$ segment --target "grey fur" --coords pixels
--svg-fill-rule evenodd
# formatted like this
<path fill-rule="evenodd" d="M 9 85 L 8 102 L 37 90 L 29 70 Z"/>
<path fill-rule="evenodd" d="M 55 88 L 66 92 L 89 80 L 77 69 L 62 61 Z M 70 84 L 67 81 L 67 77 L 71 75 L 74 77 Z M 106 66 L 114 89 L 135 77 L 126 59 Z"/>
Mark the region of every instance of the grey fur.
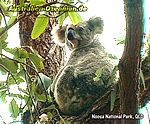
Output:
<path fill-rule="evenodd" d="M 101 18 L 97 17 L 93 18 L 92 17 L 89 21 L 83 22 L 79 24 L 76 26 L 70 25 L 72 26 L 67 26 L 65 30 L 64 40 L 64 44 L 72 51 L 71 55 L 67 63 L 66 64 L 60 71 L 57 75 L 51 87 L 51 89 L 54 94 L 55 99 L 59 107 L 62 112 L 68 115 L 78 115 L 89 108 L 96 99 L 104 95 L 108 89 L 113 83 L 108 81 L 110 76 L 113 69 L 113 65 L 110 62 L 106 52 L 105 51 L 99 40 L 95 35 L 99 33 L 99 34 L 102 33 L 103 27 L 103 22 Z M 94 78 L 96 77 L 95 73 L 99 69 L 101 70 L 101 74 L 100 79 L 95 81 Z M 69 36 L 68 34 L 70 30 L 71 34 Z M 68 40 L 68 36 L 70 39 L 72 40 Z"/>

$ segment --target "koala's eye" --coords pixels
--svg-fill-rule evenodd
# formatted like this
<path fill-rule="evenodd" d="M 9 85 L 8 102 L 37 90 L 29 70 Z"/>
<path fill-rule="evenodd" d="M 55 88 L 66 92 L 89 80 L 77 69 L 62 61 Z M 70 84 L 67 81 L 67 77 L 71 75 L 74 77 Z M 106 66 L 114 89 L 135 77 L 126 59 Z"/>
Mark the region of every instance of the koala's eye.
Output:
<path fill-rule="evenodd" d="M 81 26 L 79 26 L 77 27 L 79 31 L 83 31 L 85 29 Z"/>

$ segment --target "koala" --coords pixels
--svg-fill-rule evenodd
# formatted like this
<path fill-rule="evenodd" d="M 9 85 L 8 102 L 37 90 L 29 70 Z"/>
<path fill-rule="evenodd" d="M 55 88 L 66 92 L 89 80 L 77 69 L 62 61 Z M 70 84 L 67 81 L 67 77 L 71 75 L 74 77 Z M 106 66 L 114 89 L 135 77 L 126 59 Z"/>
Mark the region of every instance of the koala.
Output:
<path fill-rule="evenodd" d="M 76 25 L 68 25 L 64 26 L 57 30 L 55 34 L 57 38 L 56 44 L 60 42 L 61 46 L 65 46 L 65 48 L 68 48 L 71 52 L 69 59 L 66 63 L 64 67 L 59 71 L 54 80 L 50 88 L 54 95 L 54 97 L 59 108 L 64 114 L 69 115 L 79 115 L 83 112 L 87 110 L 92 104 L 94 102 L 105 94 L 109 88 L 109 87 L 113 85 L 113 82 L 110 82 L 109 79 L 111 75 L 112 69 L 113 71 L 113 66 L 110 61 L 104 48 L 101 44 L 98 37 L 95 35 L 100 34 L 101 34 L 103 30 L 103 20 L 99 17 L 93 17 L 88 20 L 89 21 L 82 22 Z M 101 70 L 99 72 L 99 79 L 95 80 L 97 70 Z"/>

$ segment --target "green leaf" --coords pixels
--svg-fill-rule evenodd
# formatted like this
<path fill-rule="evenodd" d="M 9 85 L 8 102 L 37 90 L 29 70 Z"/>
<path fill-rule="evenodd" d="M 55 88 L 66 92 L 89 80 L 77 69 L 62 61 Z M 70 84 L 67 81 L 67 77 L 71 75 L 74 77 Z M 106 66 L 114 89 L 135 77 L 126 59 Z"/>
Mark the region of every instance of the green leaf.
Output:
<path fill-rule="evenodd" d="M 145 81 L 143 72 L 140 68 L 140 77 L 141 81 L 140 81 L 146 91 Z"/>
<path fill-rule="evenodd" d="M 11 97 L 15 98 L 20 99 L 18 98 L 22 99 L 24 97 L 20 94 L 16 94 L 12 93 L 8 96 Z"/>
<path fill-rule="evenodd" d="M 26 79 L 26 75 L 27 71 L 26 73 L 25 70 L 21 68 L 20 69 L 17 74 L 17 76 L 18 76 L 24 80 Z"/>
<path fill-rule="evenodd" d="M 0 24 L 1 26 L 2 19 L 2 15 L 0 13 Z"/>
<path fill-rule="evenodd" d="M 8 25 L 12 24 L 17 18 L 17 16 L 11 16 L 8 22 Z"/>
<path fill-rule="evenodd" d="M 11 73 L 17 73 L 18 65 L 16 62 L 7 58 L 4 58 L 0 59 L 0 64 L 1 64 L 7 68 Z"/>
<path fill-rule="evenodd" d="M 14 55 L 14 59 L 18 59 L 16 60 L 21 59 L 25 59 L 29 58 L 28 52 L 24 49 L 22 48 L 5 48 L 5 51 L 10 53 Z"/>
<path fill-rule="evenodd" d="M 26 102 L 29 100 L 29 96 L 25 95 L 24 94 L 23 98 L 27 104 L 27 105 L 30 104 Z"/>
<path fill-rule="evenodd" d="M 47 113 L 49 119 L 52 120 L 53 116 L 54 115 L 50 112 Z"/>
<path fill-rule="evenodd" d="M 17 117 L 19 114 L 19 109 L 18 105 L 15 100 L 14 98 L 13 98 L 9 105 L 9 110 L 11 114 L 11 115 L 13 118 L 17 118 Z"/>
<path fill-rule="evenodd" d="M 78 23 L 83 21 L 80 15 L 76 12 L 68 12 L 68 14 L 71 20 L 74 25 L 78 24 Z"/>
<path fill-rule="evenodd" d="M 2 49 L 5 49 L 6 48 L 8 43 L 4 40 L 1 41 L 0 39 L 0 53 L 2 53 Z"/>
<path fill-rule="evenodd" d="M 29 53 L 29 58 L 33 63 L 37 70 L 41 70 L 44 69 L 44 66 L 42 58 L 34 53 Z"/>
<path fill-rule="evenodd" d="M 125 40 L 120 40 L 119 42 L 119 39 L 117 45 L 121 44 L 125 44 Z"/>
<path fill-rule="evenodd" d="M 71 121 L 65 120 L 65 124 L 71 124 Z"/>
<path fill-rule="evenodd" d="M 6 15 L 8 14 L 7 9 L 7 7 L 5 3 L 1 1 L 0 2 L 0 8 L 5 16 Z"/>
<path fill-rule="evenodd" d="M 102 68 L 98 69 L 97 69 L 95 73 L 95 76 L 97 76 L 92 79 L 95 81 L 99 81 L 102 75 Z"/>
<path fill-rule="evenodd" d="M 4 75 L 6 75 L 7 71 L 0 65 L 0 73 Z M 1 65 L 1 61 L 0 59 L 0 63 Z"/>
<path fill-rule="evenodd" d="M 48 89 L 50 85 L 51 85 L 53 81 L 48 77 L 45 75 L 41 73 L 39 73 L 38 82 L 39 85 L 42 85 L 41 83 L 43 83 L 43 84 L 46 90 L 47 89 Z M 41 86 L 41 87 L 42 87 L 43 86 Z M 41 81 L 42 81 L 42 82 L 41 82 Z"/>
<path fill-rule="evenodd" d="M 45 0 L 30 0 L 31 4 L 34 5 L 40 5 L 45 3 Z"/>
<path fill-rule="evenodd" d="M 95 81 L 99 81 L 101 79 L 98 77 L 94 77 L 93 80 Z"/>
<path fill-rule="evenodd" d="M 97 77 L 101 77 L 102 73 L 102 69 L 100 68 L 101 69 L 97 69 L 95 74 Z"/>
<path fill-rule="evenodd" d="M 111 111 L 114 109 L 116 97 L 117 91 L 117 85 L 115 85 L 114 89 L 111 93 L 111 105 L 110 103 L 111 107 L 110 105 Z"/>
<path fill-rule="evenodd" d="M 6 103 L 7 102 L 6 97 L 6 95 L 7 89 L 3 89 L 3 92 L 1 88 L 0 93 L 0 101 L 3 101 L 1 102 Z"/>
<path fill-rule="evenodd" d="M 33 82 L 31 88 L 32 86 L 32 92 L 35 93 L 36 91 L 36 84 L 34 83 Z"/>
<path fill-rule="evenodd" d="M 19 84 L 25 82 L 24 79 L 23 79 L 20 77 L 16 75 L 14 75 L 14 78 L 10 76 L 8 79 L 9 85 L 12 84 L 16 84 L 16 82 Z M 15 81 L 14 79 L 15 77 Z"/>
<path fill-rule="evenodd" d="M 36 21 L 35 21 L 33 29 L 31 34 L 31 38 L 34 39 L 38 38 L 44 31 L 48 23 L 48 19 L 49 20 L 47 16 L 43 14 L 40 14 L 36 19 Z"/>
<path fill-rule="evenodd" d="M 64 21 L 68 15 L 68 12 L 66 12 L 64 13 L 57 18 L 59 26 L 62 26 Z"/>
<path fill-rule="evenodd" d="M 42 95 L 37 95 L 37 100 L 43 102 L 47 101 L 46 100 L 46 98 L 45 94 L 40 94 Z"/>
<path fill-rule="evenodd" d="M 116 59 L 118 58 L 114 55 L 110 54 L 108 54 L 108 57 L 112 59 Z"/>
<path fill-rule="evenodd" d="M 74 0 L 64 0 L 62 1 L 70 4 L 73 4 L 74 2 Z"/>
<path fill-rule="evenodd" d="M 119 36 L 121 37 L 115 38 L 115 42 L 117 42 L 117 45 L 121 44 L 125 44 L 125 36 L 123 35 Z"/>
<path fill-rule="evenodd" d="M 28 53 L 25 49 L 19 48 L 15 48 L 14 50 L 14 54 L 15 58 L 19 59 L 17 58 L 21 59 L 25 59 L 29 57 L 28 54 Z"/>
<path fill-rule="evenodd" d="M 6 40 L 8 36 L 7 30 L 3 35 L 0 36 L 0 42 Z M 6 29 L 3 27 L 1 29 L 0 27 L 0 32 L 1 32 Z"/>
<path fill-rule="evenodd" d="M 24 0 L 21 0 L 19 1 L 20 5 L 24 5 Z"/>
<path fill-rule="evenodd" d="M 56 109 L 55 105 L 51 104 L 53 105 L 51 105 L 47 108 L 51 110 L 52 109 Z"/>

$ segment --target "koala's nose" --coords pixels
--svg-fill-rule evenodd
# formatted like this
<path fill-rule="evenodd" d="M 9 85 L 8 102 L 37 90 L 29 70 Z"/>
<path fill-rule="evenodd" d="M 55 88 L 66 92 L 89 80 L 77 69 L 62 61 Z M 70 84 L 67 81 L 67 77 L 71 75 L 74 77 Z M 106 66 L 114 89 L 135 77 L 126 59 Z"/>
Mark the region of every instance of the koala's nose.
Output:
<path fill-rule="evenodd" d="M 75 36 L 74 31 L 73 29 L 68 29 L 68 33 L 67 36 L 68 40 L 73 40 L 74 38 L 74 34 Z"/>

